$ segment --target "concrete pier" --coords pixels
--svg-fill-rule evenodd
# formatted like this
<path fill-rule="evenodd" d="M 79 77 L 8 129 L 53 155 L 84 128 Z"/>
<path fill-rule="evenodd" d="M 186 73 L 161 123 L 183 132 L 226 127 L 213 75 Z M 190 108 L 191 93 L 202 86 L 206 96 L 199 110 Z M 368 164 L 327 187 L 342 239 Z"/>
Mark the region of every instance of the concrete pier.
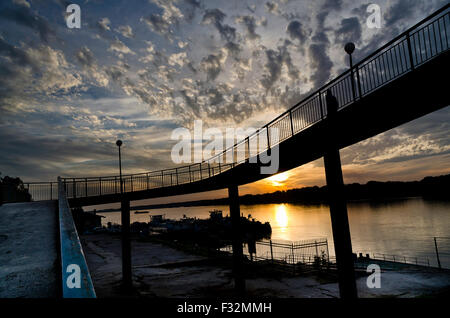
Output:
<path fill-rule="evenodd" d="M 58 256 L 59 243 L 58 245 L 57 201 L 42 201 L 40 202 L 12 203 L 0 206 L 0 298 L 14 298 L 18 297 L 25 298 L 59 297 L 60 275 Z"/>

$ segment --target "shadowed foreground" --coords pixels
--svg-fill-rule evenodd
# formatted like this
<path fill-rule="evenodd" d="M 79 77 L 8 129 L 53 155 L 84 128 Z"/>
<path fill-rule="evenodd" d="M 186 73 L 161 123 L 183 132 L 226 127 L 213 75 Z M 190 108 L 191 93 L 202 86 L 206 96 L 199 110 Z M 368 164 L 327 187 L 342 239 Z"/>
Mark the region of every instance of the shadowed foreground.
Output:
<path fill-rule="evenodd" d="M 223 297 L 232 296 L 234 292 L 234 285 L 231 267 L 227 266 L 226 262 L 212 260 L 202 256 L 194 255 L 157 243 L 132 240 L 132 247 L 133 283 L 135 287 L 134 297 L 169 297 L 173 298 L 188 297 Z M 303 298 L 330 298 L 339 297 L 339 292 L 336 275 L 328 273 L 305 273 L 300 276 L 295 276 L 267 271 L 252 271 L 247 272 L 246 283 L 247 295 L 258 297 Z M 399 271 L 388 271 L 381 273 L 381 289 L 369 289 L 366 285 L 367 278 L 364 273 L 359 273 L 357 281 L 358 292 L 360 297 L 412 297 L 443 296 L 448 295 L 450 283 L 450 273 L 431 269 L 420 270 L 407 268 Z M 120 238 L 106 234 L 90 234 L 81 236 L 83 247 L 91 273 L 95 289 L 98 297 L 125 297 L 120 288 L 121 276 L 121 253 Z"/>

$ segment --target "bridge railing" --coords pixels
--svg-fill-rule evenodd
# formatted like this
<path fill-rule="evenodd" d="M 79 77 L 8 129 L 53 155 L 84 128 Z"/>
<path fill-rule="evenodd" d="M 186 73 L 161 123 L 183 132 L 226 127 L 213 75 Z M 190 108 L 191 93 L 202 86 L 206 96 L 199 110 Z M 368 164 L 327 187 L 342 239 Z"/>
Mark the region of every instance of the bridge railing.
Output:
<path fill-rule="evenodd" d="M 202 180 L 224 172 L 232 168 L 236 165 L 242 163 L 306 129 L 327 117 L 326 102 L 325 97 L 328 90 L 338 99 L 340 109 L 360 100 L 365 96 L 420 66 L 426 62 L 449 49 L 450 22 L 449 17 L 449 3 L 442 8 L 396 37 L 340 75 L 249 136 L 229 148 L 205 161 L 191 165 L 158 171 L 123 176 L 125 192 L 178 185 Z M 105 194 L 120 193 L 120 182 L 118 176 L 94 178 L 63 178 L 68 197 L 96 196 Z"/>
<path fill-rule="evenodd" d="M 58 200 L 58 182 L 28 182 L 23 184 L 25 188 L 31 196 L 31 201 Z"/>
<path fill-rule="evenodd" d="M 62 183 L 58 177 L 58 195 L 60 247 L 62 286 L 62 298 L 96 298 L 96 295 L 81 243 L 79 238 L 68 202 L 65 190 Z"/>

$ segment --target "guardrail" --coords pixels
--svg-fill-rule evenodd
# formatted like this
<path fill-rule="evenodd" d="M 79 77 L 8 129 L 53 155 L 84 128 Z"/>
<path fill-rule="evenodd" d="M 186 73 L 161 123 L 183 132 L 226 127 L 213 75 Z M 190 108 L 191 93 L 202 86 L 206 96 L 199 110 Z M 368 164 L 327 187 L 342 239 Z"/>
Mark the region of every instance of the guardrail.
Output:
<path fill-rule="evenodd" d="M 329 89 L 339 102 L 339 110 L 362 99 L 367 95 L 396 79 L 412 71 L 421 65 L 449 49 L 449 41 L 450 29 L 449 12 L 450 3 L 396 37 L 337 77 L 252 134 L 231 147 L 203 162 L 181 167 L 137 174 L 123 175 L 124 192 L 139 191 L 171 186 L 194 182 L 209 178 L 226 171 L 241 163 L 246 162 L 251 158 L 270 149 L 274 146 L 319 122 L 327 117 L 326 101 L 325 96 Z M 120 181 L 118 176 L 108 176 L 106 177 L 62 178 L 68 197 L 72 198 L 120 193 Z M 259 149 L 251 148 L 255 141 L 259 144 Z M 279 136 L 275 140 L 273 136 Z"/>
<path fill-rule="evenodd" d="M 95 298 L 96 295 L 80 241 L 75 226 L 62 182 L 58 176 L 58 195 L 59 217 L 60 243 L 60 249 L 62 276 L 62 294 L 63 298 Z"/>
<path fill-rule="evenodd" d="M 407 256 L 391 255 L 387 254 L 373 253 L 372 255 L 372 259 L 393 262 L 408 264 L 430 267 L 430 262 L 428 258 L 424 257 L 415 257 Z"/>
<path fill-rule="evenodd" d="M 58 182 L 28 182 L 24 183 L 24 187 L 28 192 L 31 196 L 32 201 L 54 200 L 58 200 Z"/>

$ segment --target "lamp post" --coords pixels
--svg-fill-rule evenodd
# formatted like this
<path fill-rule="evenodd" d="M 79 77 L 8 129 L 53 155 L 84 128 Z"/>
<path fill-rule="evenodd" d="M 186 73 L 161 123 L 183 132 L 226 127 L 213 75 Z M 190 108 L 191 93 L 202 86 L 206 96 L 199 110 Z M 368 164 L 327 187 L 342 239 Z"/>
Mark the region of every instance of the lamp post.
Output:
<path fill-rule="evenodd" d="M 119 163 L 120 181 L 120 192 L 122 196 L 123 194 L 123 188 L 122 173 L 121 156 L 121 149 L 122 141 L 117 139 L 116 144 L 118 146 L 119 154 Z"/>
<path fill-rule="evenodd" d="M 355 85 L 354 81 L 353 70 L 352 53 L 354 52 L 355 48 L 355 47 L 354 43 L 350 42 L 348 42 L 345 46 L 344 48 L 345 52 L 349 55 L 349 59 L 351 76 L 351 80 L 352 92 L 353 100 L 356 100 L 356 96 Z"/>
<path fill-rule="evenodd" d="M 117 139 L 116 144 L 119 150 L 119 164 L 120 180 L 121 202 L 121 221 L 122 225 L 121 229 L 122 239 L 122 281 L 124 289 L 127 293 L 131 290 L 132 286 L 132 279 L 131 256 L 130 231 L 130 202 L 128 198 L 124 195 L 123 186 L 122 172 L 121 157 L 121 151 L 122 141 Z"/>

